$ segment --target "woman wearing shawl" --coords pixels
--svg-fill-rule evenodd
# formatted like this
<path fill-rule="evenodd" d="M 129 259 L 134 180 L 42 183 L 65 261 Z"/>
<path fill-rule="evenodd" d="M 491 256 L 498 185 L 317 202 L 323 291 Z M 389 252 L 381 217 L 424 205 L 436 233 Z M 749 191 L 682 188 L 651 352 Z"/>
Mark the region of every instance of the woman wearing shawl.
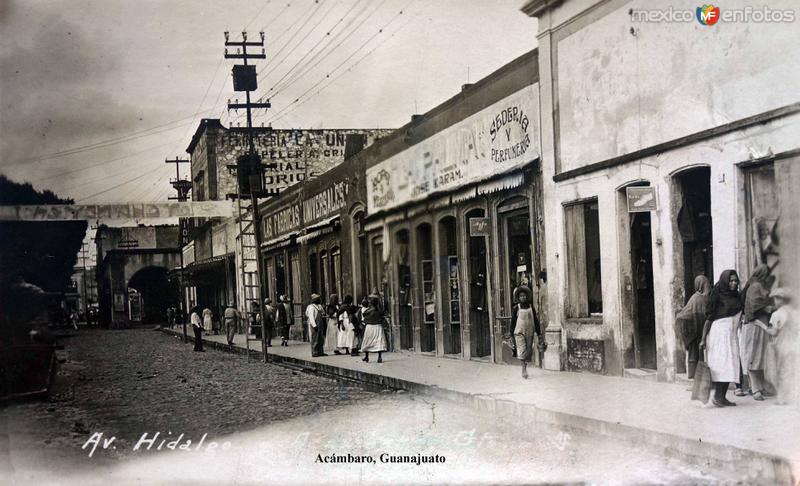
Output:
<path fill-rule="evenodd" d="M 735 382 L 739 381 L 740 362 L 737 332 L 738 323 L 742 308 L 742 302 L 738 291 L 739 279 L 735 270 L 724 270 L 710 293 L 706 309 L 706 320 L 704 325 L 702 338 L 699 346 L 700 350 L 707 348 L 707 360 L 714 388 L 714 395 L 711 401 L 716 407 L 733 406 L 737 404 L 727 400 L 726 395 L 730 382 Z"/>
<path fill-rule="evenodd" d="M 327 323 L 325 327 L 324 353 L 334 353 L 338 355 L 342 353 L 337 349 L 338 343 L 338 317 L 339 302 L 337 294 L 331 294 L 326 309 Z"/>
<path fill-rule="evenodd" d="M 378 352 L 378 357 L 377 362 L 382 364 L 382 353 L 388 350 L 388 344 L 386 340 L 383 328 L 383 324 L 385 316 L 379 295 L 371 294 L 367 300 L 367 307 L 362 309 L 362 320 L 366 326 L 364 332 L 361 344 L 361 350 L 366 354 L 362 361 L 369 362 L 369 352 Z"/>
<path fill-rule="evenodd" d="M 694 286 L 695 292 L 690 298 L 686 305 L 676 316 L 678 331 L 686 351 L 688 360 L 687 373 L 689 379 L 693 380 L 698 361 L 702 360 L 699 348 L 704 322 L 709 293 L 711 289 L 711 285 L 707 277 L 703 275 L 698 275 L 694 281 Z"/>
<path fill-rule="evenodd" d="M 740 337 L 740 352 L 742 369 L 749 377 L 754 400 L 763 401 L 765 387 L 764 372 L 768 339 L 765 329 L 769 326 L 770 316 L 773 309 L 770 302 L 768 283 L 770 271 L 768 266 L 763 264 L 756 267 L 742 292 L 744 307 L 744 319 Z"/>

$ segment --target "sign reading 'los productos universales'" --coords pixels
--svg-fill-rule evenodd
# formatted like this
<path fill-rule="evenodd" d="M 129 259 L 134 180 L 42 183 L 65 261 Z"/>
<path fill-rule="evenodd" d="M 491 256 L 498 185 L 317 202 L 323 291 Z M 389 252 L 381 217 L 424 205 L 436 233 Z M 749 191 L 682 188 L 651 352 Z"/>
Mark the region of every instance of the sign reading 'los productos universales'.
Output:
<path fill-rule="evenodd" d="M 393 208 L 409 202 L 420 201 L 433 194 L 447 191 L 479 181 L 524 166 L 539 157 L 538 138 L 539 107 L 538 102 L 538 84 L 534 84 L 516 92 L 500 101 L 441 131 L 410 148 L 391 157 L 367 170 L 368 212 L 375 212 Z"/>

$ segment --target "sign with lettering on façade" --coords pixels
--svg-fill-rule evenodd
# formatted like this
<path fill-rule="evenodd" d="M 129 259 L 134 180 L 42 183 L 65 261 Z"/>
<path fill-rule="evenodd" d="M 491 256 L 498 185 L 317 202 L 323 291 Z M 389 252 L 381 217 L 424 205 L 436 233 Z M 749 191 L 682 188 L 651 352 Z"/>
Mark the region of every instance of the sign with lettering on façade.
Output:
<path fill-rule="evenodd" d="M 266 241 L 284 236 L 338 213 L 346 207 L 349 181 L 346 179 L 335 182 L 323 190 L 305 198 L 300 202 L 295 202 L 274 213 L 265 216 L 262 220 L 262 230 L 263 236 Z"/>
<path fill-rule="evenodd" d="M 393 208 L 409 202 L 425 200 L 430 195 L 447 191 L 469 184 L 521 167 L 539 157 L 538 134 L 539 111 L 538 94 L 538 84 L 533 84 L 449 127 L 410 148 L 391 157 L 367 170 L 367 189 L 368 211 L 372 213 Z"/>

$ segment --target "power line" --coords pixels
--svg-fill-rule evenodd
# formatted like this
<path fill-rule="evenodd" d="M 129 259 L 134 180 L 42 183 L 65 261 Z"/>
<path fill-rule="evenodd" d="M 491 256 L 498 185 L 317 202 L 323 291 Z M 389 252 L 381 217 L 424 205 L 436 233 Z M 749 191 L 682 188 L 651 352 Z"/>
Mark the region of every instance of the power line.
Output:
<path fill-rule="evenodd" d="M 125 135 L 108 139 L 98 142 L 51 153 L 39 156 L 32 157 L 1 165 L 0 167 L 4 167 L 22 164 L 33 161 L 41 161 L 53 159 L 102 148 L 106 148 L 121 143 L 125 143 L 140 138 L 165 132 L 185 126 L 187 124 L 191 124 L 195 114 L 178 119 Z M 169 128 L 164 128 L 186 120 L 190 121 Z M 213 108 L 199 112 L 201 113 L 211 111 Z"/>
<path fill-rule="evenodd" d="M 314 24 L 297 44 L 298 48 L 309 36 L 325 19 L 330 10 L 322 15 L 320 17 L 316 24 Z M 263 74 L 262 79 L 265 80 L 288 58 L 288 56 L 292 54 L 292 49 L 285 54 L 283 58 L 279 61 L 267 72 Z M 307 22 L 315 15 L 317 11 L 323 4 L 319 4 L 319 7 L 308 17 Z M 336 7 L 336 2 L 329 2 L 332 6 L 331 10 Z M 300 28 L 295 35 L 302 30 L 303 26 Z M 275 55 L 276 59 L 280 54 L 279 53 Z"/>
<path fill-rule="evenodd" d="M 392 36 L 388 36 L 364 56 L 346 70 L 343 71 L 324 87 L 295 106 L 301 99 L 317 87 L 330 78 L 332 74 L 359 52 L 362 48 L 379 35 L 405 11 L 415 0 L 412 0 L 388 22 L 374 34 L 357 48 L 354 52 L 310 88 L 298 97 L 291 103 L 287 105 L 276 113 L 273 117 L 268 120 L 270 123 L 276 120 L 286 112 L 290 107 L 295 108 L 309 99 L 315 96 L 321 92 L 328 86 L 344 74 L 348 72 L 370 54 L 388 40 Z"/>
<path fill-rule="evenodd" d="M 268 61 L 257 73 L 259 76 L 271 65 L 273 60 L 278 58 L 292 41 L 305 27 L 316 14 L 322 6 L 325 0 L 316 0 L 317 5 L 314 9 L 311 14 L 307 16 L 305 20 L 286 42 L 278 51 L 272 58 L 272 60 Z M 279 62 L 275 67 L 280 64 Z"/>
<path fill-rule="evenodd" d="M 135 178 L 124 181 L 113 186 L 103 190 L 76 200 L 76 202 L 81 202 L 109 192 L 125 185 L 139 180 L 165 167 L 160 165 L 154 169 L 150 171 L 145 172 Z"/>
<path fill-rule="evenodd" d="M 352 18 L 348 22 L 340 31 L 325 44 L 321 50 L 317 52 L 295 76 L 280 87 L 272 87 L 270 91 L 277 89 L 271 96 L 276 96 L 286 88 L 290 86 L 295 82 L 307 74 L 317 66 L 316 61 L 326 50 L 334 42 L 361 16 L 361 11 L 359 14 Z M 355 27 L 347 33 L 347 35 L 332 48 L 326 51 L 328 55 L 337 49 L 353 35 L 357 31 L 361 28 L 361 26 L 385 4 L 387 0 L 383 0 L 372 12 L 367 14 Z M 364 12 L 369 12 L 365 8 Z"/>
<path fill-rule="evenodd" d="M 62 177 L 69 174 L 86 170 L 130 158 L 155 149 L 164 147 L 173 143 L 173 140 L 165 143 L 150 147 L 134 153 L 101 162 L 88 166 L 81 167 L 38 179 L 41 181 L 48 180 L 55 178 Z"/>
<path fill-rule="evenodd" d="M 185 139 L 187 135 L 191 132 L 191 129 L 194 124 L 194 120 L 205 102 L 211 87 L 223 63 L 223 59 L 221 58 L 207 87 L 200 103 L 197 107 L 191 121 L 187 127 L 188 129 L 177 143 L 180 144 L 180 140 Z M 176 153 L 178 150 L 178 146 L 174 150 Z"/>
<path fill-rule="evenodd" d="M 278 86 L 313 52 L 317 49 L 317 48 L 325 39 L 329 39 L 331 33 L 355 8 L 363 0 L 356 0 L 340 19 L 332 26 L 328 29 L 327 33 L 318 40 L 316 44 L 285 73 L 277 82 L 273 83 L 274 87 Z M 303 69 L 305 69 L 304 65 Z"/>
<path fill-rule="evenodd" d="M 271 0 L 267 0 L 262 6 L 259 10 L 257 14 L 244 26 L 243 30 L 247 30 L 252 23 L 260 16 L 269 4 L 270 4 Z"/>

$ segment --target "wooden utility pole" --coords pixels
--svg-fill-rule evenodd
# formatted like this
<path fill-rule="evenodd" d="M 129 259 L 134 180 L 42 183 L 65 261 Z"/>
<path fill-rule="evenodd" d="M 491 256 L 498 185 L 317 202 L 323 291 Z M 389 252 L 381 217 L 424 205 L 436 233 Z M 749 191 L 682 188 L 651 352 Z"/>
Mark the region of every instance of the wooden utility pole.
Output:
<path fill-rule="evenodd" d="M 237 171 L 238 186 L 237 203 L 239 210 L 240 243 L 242 255 L 242 280 L 244 293 L 247 294 L 246 272 L 247 252 L 253 250 L 256 267 L 256 299 L 250 299 L 258 302 L 260 322 L 254 322 L 261 327 L 263 360 L 267 361 L 267 331 L 263 297 L 264 279 L 263 262 L 261 256 L 261 230 L 258 197 L 269 197 L 277 193 L 263 190 L 263 178 L 264 168 L 255 147 L 252 120 L 252 109 L 267 109 L 271 107 L 269 101 L 252 102 L 250 93 L 257 90 L 257 74 L 255 66 L 247 62 L 251 59 L 266 59 L 264 47 L 265 35 L 263 31 L 259 33 L 260 41 L 247 41 L 247 32 L 241 32 L 242 41 L 231 41 L 226 30 L 225 35 L 225 59 L 241 59 L 243 64 L 233 66 L 232 72 L 234 91 L 245 92 L 245 103 L 228 102 L 228 110 L 246 109 L 248 153 L 238 158 L 237 164 L 228 168 Z M 250 196 L 250 211 L 253 221 L 246 221 L 247 207 L 242 205 L 242 197 Z M 245 329 L 246 349 L 249 358 L 249 332 Z M 248 52 L 248 48 L 261 48 L 261 54 Z M 236 48 L 236 53 L 229 53 L 227 47 Z M 252 237 L 253 245 L 248 245 L 247 237 Z M 250 296 L 244 294 L 245 304 Z"/>
<path fill-rule="evenodd" d="M 184 342 L 188 342 L 187 322 L 186 321 L 189 315 L 188 309 L 185 309 L 184 294 L 184 265 L 183 250 L 184 246 L 188 244 L 188 218 L 179 218 L 179 239 L 180 261 L 179 288 L 179 309 L 181 310 L 182 322 L 182 329 Z M 178 194 L 167 198 L 170 200 L 176 200 L 180 202 L 188 201 L 188 194 L 192 187 L 191 181 L 187 179 L 181 179 L 180 174 L 180 164 L 185 163 L 189 165 L 191 161 L 187 159 L 181 159 L 177 156 L 173 159 L 166 159 L 164 163 L 171 164 L 175 164 L 176 174 L 176 179 L 169 182 Z"/>

